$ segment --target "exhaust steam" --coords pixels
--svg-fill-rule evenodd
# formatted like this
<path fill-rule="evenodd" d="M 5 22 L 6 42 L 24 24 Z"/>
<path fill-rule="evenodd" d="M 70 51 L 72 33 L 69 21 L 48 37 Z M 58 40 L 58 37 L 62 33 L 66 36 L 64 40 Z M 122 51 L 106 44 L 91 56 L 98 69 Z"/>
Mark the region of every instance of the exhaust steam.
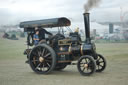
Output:
<path fill-rule="evenodd" d="M 91 9 L 96 7 L 99 6 L 99 5 L 101 1 L 102 0 L 88 0 L 86 4 L 84 5 L 85 13 L 89 12 Z"/>

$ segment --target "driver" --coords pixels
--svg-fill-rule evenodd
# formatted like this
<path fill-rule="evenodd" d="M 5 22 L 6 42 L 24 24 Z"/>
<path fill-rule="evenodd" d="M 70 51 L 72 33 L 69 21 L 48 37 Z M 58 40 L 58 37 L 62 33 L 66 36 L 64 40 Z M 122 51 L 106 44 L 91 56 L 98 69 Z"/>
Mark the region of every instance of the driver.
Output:
<path fill-rule="evenodd" d="M 51 35 L 52 37 L 52 33 L 51 33 L 46 30 L 45 29 L 36 27 L 35 30 L 37 30 L 38 28 L 39 32 L 39 41 L 46 39 L 45 38 L 45 34 Z"/>

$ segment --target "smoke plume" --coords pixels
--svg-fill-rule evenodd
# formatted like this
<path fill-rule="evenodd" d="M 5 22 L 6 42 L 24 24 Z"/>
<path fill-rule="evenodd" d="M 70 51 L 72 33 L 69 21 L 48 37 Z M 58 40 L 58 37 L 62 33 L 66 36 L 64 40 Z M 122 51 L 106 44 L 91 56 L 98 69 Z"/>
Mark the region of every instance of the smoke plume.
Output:
<path fill-rule="evenodd" d="M 85 12 L 89 12 L 92 8 L 99 6 L 99 4 L 101 0 L 88 0 L 86 4 L 84 6 Z"/>

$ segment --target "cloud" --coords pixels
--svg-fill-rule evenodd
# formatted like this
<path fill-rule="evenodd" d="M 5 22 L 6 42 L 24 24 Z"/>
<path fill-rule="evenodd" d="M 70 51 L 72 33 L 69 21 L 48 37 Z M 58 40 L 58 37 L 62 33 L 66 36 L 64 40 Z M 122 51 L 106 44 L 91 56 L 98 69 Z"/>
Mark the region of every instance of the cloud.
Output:
<path fill-rule="evenodd" d="M 2 24 L 6 23 L 5 24 L 19 23 L 21 21 L 27 20 L 44 19 L 48 18 L 59 17 L 64 16 L 70 18 L 74 26 L 72 27 L 78 26 L 82 27 L 83 25 L 83 20 L 84 4 L 85 4 L 87 0 L 0 0 L 0 23 Z M 95 8 L 90 11 L 91 15 L 91 20 L 102 21 L 112 21 L 120 20 L 120 6 L 122 6 L 125 12 L 126 9 L 126 12 L 128 7 L 127 5 L 128 1 L 126 0 L 102 0 L 102 1 L 99 7 Z"/>

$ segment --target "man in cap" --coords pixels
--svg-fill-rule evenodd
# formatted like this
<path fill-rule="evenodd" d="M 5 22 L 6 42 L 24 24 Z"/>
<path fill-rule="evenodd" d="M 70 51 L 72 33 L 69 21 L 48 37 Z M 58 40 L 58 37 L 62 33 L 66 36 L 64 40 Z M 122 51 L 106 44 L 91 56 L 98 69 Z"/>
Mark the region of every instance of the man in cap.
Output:
<path fill-rule="evenodd" d="M 35 30 L 39 29 L 37 30 L 39 30 L 39 41 L 46 39 L 45 38 L 45 34 L 47 34 L 52 36 L 52 33 L 51 33 L 44 29 L 40 27 L 38 28 L 36 26 Z"/>

